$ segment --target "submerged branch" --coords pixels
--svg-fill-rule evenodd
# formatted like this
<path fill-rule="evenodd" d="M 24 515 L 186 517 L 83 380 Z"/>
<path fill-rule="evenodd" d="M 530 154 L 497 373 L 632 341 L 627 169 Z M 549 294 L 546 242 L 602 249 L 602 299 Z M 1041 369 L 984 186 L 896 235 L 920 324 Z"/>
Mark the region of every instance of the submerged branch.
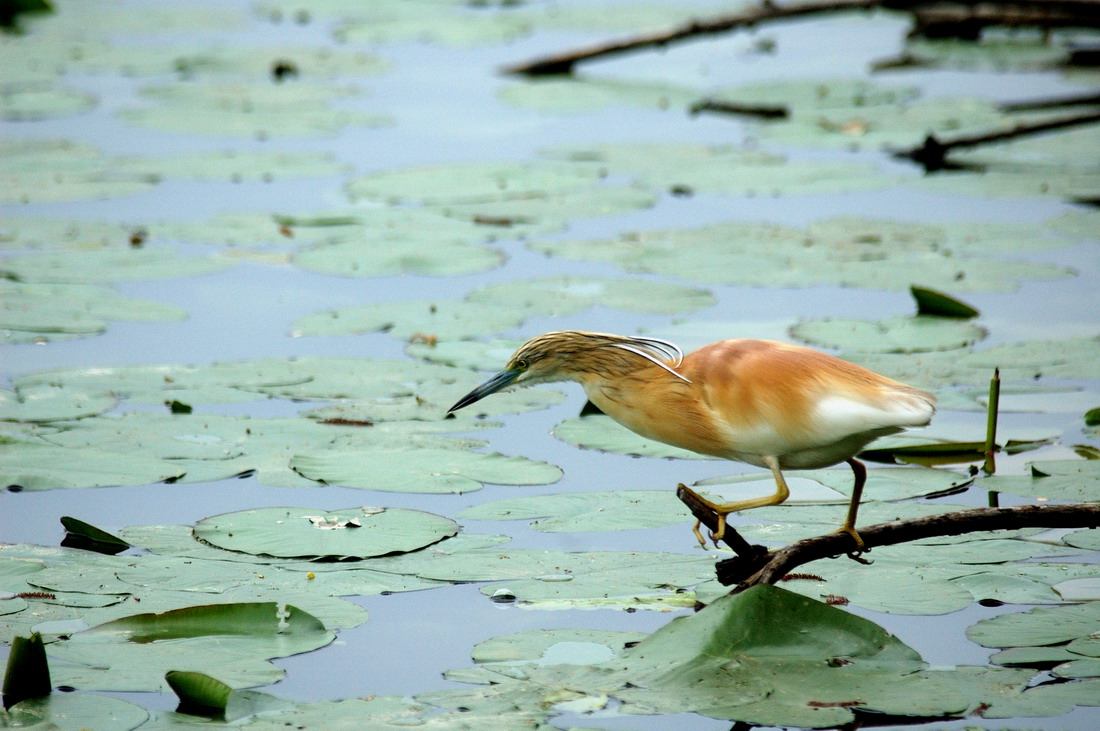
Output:
<path fill-rule="evenodd" d="M 912 149 L 893 151 L 894 157 L 909 159 L 919 164 L 929 173 L 951 167 L 946 158 L 950 151 L 1007 141 L 1013 139 L 1078 126 L 1100 122 L 1100 113 L 1090 113 L 1030 124 L 1021 123 L 1010 129 L 996 132 L 941 141 L 933 135 L 929 135 L 921 145 Z"/>
<path fill-rule="evenodd" d="M 826 0 L 785 6 L 776 6 L 766 2 L 759 6 L 746 9 L 732 14 L 692 20 L 673 28 L 605 42 L 505 67 L 503 72 L 533 76 L 571 73 L 575 64 L 582 61 L 653 47 L 662 48 L 670 44 L 700 36 L 721 33 L 766 21 L 843 11 L 865 9 L 881 6 L 884 0 Z"/>
<path fill-rule="evenodd" d="M 900 520 L 859 528 L 859 533 L 867 549 L 939 536 L 948 536 L 983 531 L 1028 528 L 1095 528 L 1100 525 L 1100 504 L 1070 504 L 1066 505 L 1032 505 L 1002 508 L 981 508 L 906 520 Z M 720 562 L 717 567 L 718 579 L 725 585 L 737 584 L 736 592 L 758 584 L 776 584 L 796 567 L 818 559 L 836 556 L 851 550 L 851 538 L 843 534 L 835 533 L 802 540 L 758 557 L 750 563 L 741 557 Z"/>
<path fill-rule="evenodd" d="M 660 48 L 700 36 L 717 34 L 763 23 L 828 13 L 865 10 L 878 8 L 911 12 L 915 18 L 914 34 L 924 34 L 939 37 L 975 37 L 984 26 L 992 25 L 1054 27 L 1100 27 L 1100 4 L 1093 0 L 822 0 L 780 6 L 764 0 L 762 4 L 725 15 L 694 19 L 672 28 L 603 42 L 504 67 L 502 72 L 533 76 L 571 73 L 578 62 L 650 48 Z"/>

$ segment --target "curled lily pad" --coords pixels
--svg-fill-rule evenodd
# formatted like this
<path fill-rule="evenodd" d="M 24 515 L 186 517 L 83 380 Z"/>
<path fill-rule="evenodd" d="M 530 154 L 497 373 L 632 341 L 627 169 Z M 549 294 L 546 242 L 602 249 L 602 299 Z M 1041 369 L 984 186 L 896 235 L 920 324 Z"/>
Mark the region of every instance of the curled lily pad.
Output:
<path fill-rule="evenodd" d="M 413 551 L 458 533 L 458 525 L 446 518 L 421 511 L 393 508 L 358 507 L 335 511 L 287 507 L 249 510 L 206 518 L 196 524 L 194 531 L 196 537 L 218 547 L 241 552 L 282 557 L 309 558 L 361 558 Z"/>

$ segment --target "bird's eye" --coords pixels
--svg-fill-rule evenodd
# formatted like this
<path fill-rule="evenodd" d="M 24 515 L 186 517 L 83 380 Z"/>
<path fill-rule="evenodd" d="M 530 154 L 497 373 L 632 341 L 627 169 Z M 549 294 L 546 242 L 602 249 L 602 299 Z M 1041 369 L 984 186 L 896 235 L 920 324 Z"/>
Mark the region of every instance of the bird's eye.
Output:
<path fill-rule="evenodd" d="M 515 364 L 518 369 L 523 370 L 527 370 L 529 366 L 528 360 L 524 359 L 520 359 Z"/>

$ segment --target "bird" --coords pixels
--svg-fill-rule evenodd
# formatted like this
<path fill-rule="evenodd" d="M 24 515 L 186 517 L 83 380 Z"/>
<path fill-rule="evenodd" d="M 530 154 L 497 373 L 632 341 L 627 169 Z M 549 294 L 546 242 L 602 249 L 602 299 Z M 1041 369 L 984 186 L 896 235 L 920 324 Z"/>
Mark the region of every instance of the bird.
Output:
<path fill-rule="evenodd" d="M 502 370 L 458 400 L 448 411 L 448 415 L 505 388 L 573 380 L 582 386 L 590 402 L 621 425 L 644 437 L 705 455 L 746 463 L 771 470 L 776 488 L 772 495 L 723 503 L 697 498 L 717 515 L 717 528 L 710 537 L 716 542 L 724 536 L 728 514 L 754 508 L 781 504 L 790 496 L 783 470 L 817 469 L 845 462 L 853 469 L 854 484 L 846 518 L 837 532 L 851 536 L 859 553 L 865 547 L 855 527 L 867 469 L 856 457 L 870 442 L 882 436 L 929 424 L 937 401 L 932 394 L 818 350 L 781 341 L 740 338 L 717 341 L 685 355 L 674 343 L 654 338 L 572 330 L 551 332 L 531 338 L 516 350 Z M 694 530 L 697 540 L 706 546 L 697 521 Z"/>

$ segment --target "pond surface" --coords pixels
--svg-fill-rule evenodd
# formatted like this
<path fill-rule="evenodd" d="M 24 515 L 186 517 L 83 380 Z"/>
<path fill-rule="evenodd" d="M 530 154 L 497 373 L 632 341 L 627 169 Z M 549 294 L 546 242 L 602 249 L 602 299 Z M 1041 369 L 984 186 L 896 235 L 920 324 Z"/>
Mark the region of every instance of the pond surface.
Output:
<path fill-rule="evenodd" d="M 458 362 L 491 371 L 514 344 L 543 331 L 575 329 L 668 337 L 688 350 L 728 336 L 792 340 L 791 326 L 830 318 L 878 322 L 913 320 L 909 283 L 945 290 L 979 310 L 980 337 L 907 355 L 831 330 L 819 345 L 936 391 L 943 407 L 924 437 L 971 441 L 985 438 L 984 393 L 993 364 L 1007 371 L 999 433 L 1003 439 L 1052 440 L 1040 449 L 998 458 L 997 476 L 1029 476 L 1029 462 L 1096 457 L 1097 432 L 1084 426 L 1083 413 L 1100 405 L 1099 215 L 1073 200 L 1100 198 L 1100 136 L 1092 127 L 966 154 L 988 172 L 927 175 L 881 149 L 919 144 L 930 128 L 944 136 L 1011 124 L 997 104 L 1079 93 L 1100 81 L 1095 71 L 1058 72 L 1046 58 L 1073 39 L 1057 35 L 1047 48 L 1019 33 L 983 55 L 937 50 L 925 66 L 871 72 L 873 63 L 929 48 L 906 45 L 909 20 L 901 15 L 836 16 L 771 25 L 579 66 L 583 83 L 531 81 L 497 72 L 506 64 L 660 25 L 684 12 L 682 3 L 608 2 L 604 14 L 582 15 L 592 3 L 566 1 L 474 8 L 456 2 L 380 3 L 370 12 L 340 2 L 296 5 L 292 2 L 187 4 L 135 0 L 105 4 L 97 13 L 73 1 L 26 23 L 26 35 L 2 38 L 0 60 L 18 76 L 5 83 L 4 180 L 11 184 L 0 219 L 0 263 L 12 284 L 107 287 L 64 309 L 73 293 L 9 291 L 2 354 L 4 389 L 24 389 L 44 371 L 154 365 L 198 366 L 188 405 L 200 416 L 307 422 L 311 410 L 373 398 L 368 414 L 411 399 L 326 366 L 337 359 Z M 462 421 L 459 435 L 488 442 L 465 446 L 560 467 L 561 477 L 452 494 L 365 490 L 348 480 L 322 484 L 266 463 L 236 479 L 0 492 L 0 541 L 55 548 L 65 535 L 58 518 L 71 515 L 112 533 L 139 526 L 190 526 L 210 516 L 276 505 L 337 511 L 364 504 L 420 510 L 458 520 L 463 534 L 504 534 L 509 550 L 651 552 L 699 558 L 688 520 L 631 530 L 544 533 L 522 520 L 463 520 L 461 511 L 506 498 L 622 490 L 671 491 L 677 483 L 760 471 L 740 464 L 634 456 L 567 443 L 550 432 L 579 413 L 584 395 L 570 384 L 563 398 L 489 413 L 498 429 Z M 655 607 L 493 602 L 484 580 L 345 597 L 370 615 L 320 650 L 273 660 L 287 676 L 262 690 L 289 701 L 309 702 L 470 689 L 443 672 L 472 668 L 476 644 L 526 630 L 580 629 L 651 633 L 693 610 L 670 591 Z M 965 630 L 980 620 L 1030 609 L 1030 602 L 880 612 L 853 595 L 848 611 L 881 625 L 935 667 L 986 666 L 995 651 L 969 640 Z M 120 403 L 77 420 L 14 418 L 3 437 L 54 439 L 51 423 L 75 434 L 111 413 L 151 419 L 125 458 L 151 456 L 174 374 L 139 396 L 138 377 L 81 373 L 82 394 L 120 394 Z M 613 704 L 599 710 L 564 705 L 546 724 L 562 728 L 728 728 L 731 722 L 694 714 L 618 715 Z M 416 423 L 440 426 L 444 409 L 486 374 L 455 369 L 456 376 L 395 376 L 418 392 Z M 763 99 L 788 94 L 796 114 L 785 124 L 686 111 L 703 96 Z M 1046 718 L 964 719 L 935 724 L 944 727 L 1095 728 L 1095 707 Z M 812 82 L 825 98 L 850 83 L 869 83 L 862 95 L 898 94 L 894 117 L 867 101 L 867 120 L 838 101 L 839 112 L 795 87 Z M 493 301 L 488 287 L 563 276 L 581 278 L 530 305 L 523 290 Z M 213 363 L 277 360 L 262 383 L 209 375 Z M 1019 559 L 1096 566 L 1097 549 L 1070 549 L 1054 533 L 1041 538 L 1060 549 Z M 431 302 L 378 324 L 355 325 L 359 307 Z M 174 694 L 114 690 L 110 694 L 156 712 L 175 709 Z M 1065 359 L 1004 350 L 1004 362 L 981 365 L 981 352 L 1034 341 Z M 988 491 L 977 486 L 959 495 L 911 503 L 985 506 Z M 643 281 L 664 297 L 617 293 L 613 304 L 606 279 Z M 748 514 L 732 520 L 754 540 L 779 514 Z M 806 479 L 794 490 L 799 508 L 822 502 L 822 484 Z M 277 370 L 294 358 L 325 361 L 306 377 Z M 1100 475 L 1083 474 L 1080 500 L 1100 500 Z M 113 252 L 165 257 L 130 270 L 133 259 L 99 260 Z M 211 155 L 228 151 L 252 161 L 217 169 Z M 408 441 L 454 437 L 441 429 L 409 431 Z M 99 318 L 87 314 L 112 297 L 132 298 Z M 331 236 L 318 217 L 357 218 Z M 484 172 L 489 163 L 528 166 L 512 175 Z M 524 192 L 496 197 L 480 192 L 495 183 Z M 698 2 L 697 13 L 728 10 L 730 3 Z M 446 350 L 467 341 L 492 343 L 491 349 Z M 853 123 L 838 141 L 832 114 Z M 392 237 L 378 216 L 412 232 Z M 89 318 L 102 322 L 84 333 L 70 327 Z M 1002 506 L 1035 502 L 1004 492 Z M 296 162 L 243 155 L 300 154 Z M 35 141 L 67 144 L 32 153 Z M 26 312 L 45 313 L 38 333 Z M 323 396 L 307 388 L 331 376 Z M 5 644 L 23 626 L 4 625 Z M 453 305 L 454 322 L 436 315 Z"/>

